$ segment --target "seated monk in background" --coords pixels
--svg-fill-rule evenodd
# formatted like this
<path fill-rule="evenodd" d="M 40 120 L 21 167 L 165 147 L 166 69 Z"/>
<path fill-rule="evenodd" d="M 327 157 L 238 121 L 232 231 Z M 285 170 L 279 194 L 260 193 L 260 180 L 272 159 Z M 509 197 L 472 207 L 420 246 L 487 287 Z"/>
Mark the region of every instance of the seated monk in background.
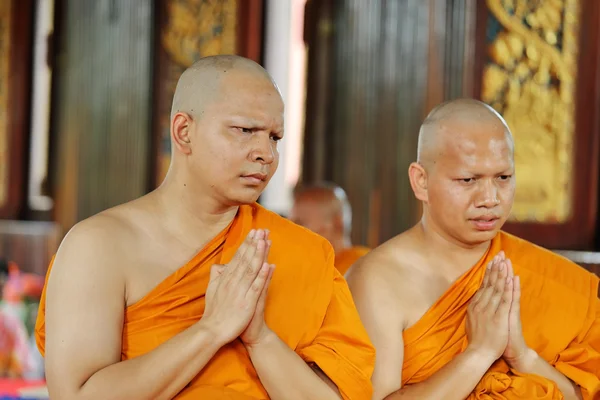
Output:
<path fill-rule="evenodd" d="M 422 125 L 419 136 L 418 160 L 409 167 L 410 182 L 415 195 L 423 204 L 423 217 L 417 225 L 373 250 L 348 272 L 347 279 L 363 322 L 378 353 L 373 377 L 374 399 L 582 399 L 596 399 L 600 394 L 600 304 L 597 296 L 598 278 L 570 261 L 500 230 L 512 209 L 515 188 L 514 143 L 508 127 L 500 115 L 483 103 L 474 100 L 462 99 L 443 104 L 432 111 Z"/>
<path fill-rule="evenodd" d="M 357 313 L 345 280 L 335 269 L 333 247 L 322 238 L 265 209 L 255 202 L 278 166 L 277 142 L 283 137 L 283 100 L 269 74 L 256 63 L 236 56 L 205 57 L 183 73 L 176 88 L 171 117 L 172 165 L 161 187 L 146 196 L 98 214 L 76 225 L 64 239 L 49 271 L 36 328 L 38 346 L 45 354 L 50 398 L 63 400 L 76 399 L 364 399 L 372 396 L 370 378 L 374 364 L 374 351 Z"/>
<path fill-rule="evenodd" d="M 332 244 L 335 254 L 335 266 L 342 275 L 361 257 L 368 253 L 371 249 L 361 246 L 353 246 L 350 238 L 352 227 L 352 210 L 345 192 L 341 187 L 330 183 L 323 182 L 321 183 L 302 185 L 298 186 L 294 193 L 294 201 L 290 216 L 291 220 L 322 236 Z"/>

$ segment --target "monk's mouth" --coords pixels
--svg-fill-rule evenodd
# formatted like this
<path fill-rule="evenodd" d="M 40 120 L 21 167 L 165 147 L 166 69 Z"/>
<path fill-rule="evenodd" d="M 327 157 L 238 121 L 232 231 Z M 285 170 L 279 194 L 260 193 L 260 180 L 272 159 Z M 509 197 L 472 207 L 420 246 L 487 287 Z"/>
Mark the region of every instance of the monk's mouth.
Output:
<path fill-rule="evenodd" d="M 477 230 L 479 230 L 486 231 L 495 229 L 499 221 L 499 218 L 493 217 L 494 218 L 489 218 L 485 217 L 487 218 L 476 219 L 472 219 L 470 220 Z"/>
<path fill-rule="evenodd" d="M 255 174 L 251 175 L 248 175 L 240 177 L 245 181 L 250 184 L 255 185 L 263 184 L 266 180 L 266 176 L 264 175 Z"/>

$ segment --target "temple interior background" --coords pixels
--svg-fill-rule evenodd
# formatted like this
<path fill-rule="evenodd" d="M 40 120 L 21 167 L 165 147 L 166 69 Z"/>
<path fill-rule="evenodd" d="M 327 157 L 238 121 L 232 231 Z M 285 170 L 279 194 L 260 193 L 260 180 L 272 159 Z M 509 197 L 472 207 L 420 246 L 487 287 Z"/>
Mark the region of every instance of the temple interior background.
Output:
<path fill-rule="evenodd" d="M 600 3 L 596 0 L 370 0 L 0 0 L 0 256 L 24 274 L 42 277 L 61 240 L 74 224 L 107 208 L 134 199 L 158 187 L 169 166 L 169 114 L 178 75 L 200 57 L 217 54 L 239 54 L 259 62 L 272 74 L 286 102 L 286 137 L 281 143 L 281 165 L 259 202 L 284 217 L 290 210 L 293 189 L 298 182 L 331 181 L 345 188 L 353 208 L 353 242 L 374 247 L 413 225 L 420 217 L 420 207 L 411 190 L 406 169 L 415 158 L 419 124 L 438 102 L 470 96 L 484 101 L 505 117 L 516 141 L 517 192 L 513 212 L 505 230 L 564 255 L 600 275 Z M 35 295 L 14 292 L 3 302 L 25 302 L 23 318 L 30 333 L 35 312 Z"/>

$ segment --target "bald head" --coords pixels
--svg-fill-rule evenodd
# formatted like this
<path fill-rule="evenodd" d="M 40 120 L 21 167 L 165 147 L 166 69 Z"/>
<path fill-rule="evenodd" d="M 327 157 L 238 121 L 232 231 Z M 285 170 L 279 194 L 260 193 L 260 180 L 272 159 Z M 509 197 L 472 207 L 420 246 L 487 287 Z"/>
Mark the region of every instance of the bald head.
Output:
<path fill-rule="evenodd" d="M 184 112 L 195 117 L 202 117 L 207 105 L 219 99 L 231 81 L 257 80 L 273 85 L 274 89 L 279 92 L 277 87 L 272 78 L 264 68 L 250 59 L 234 55 L 216 55 L 202 58 L 191 66 L 181 75 L 176 88 L 172 105 L 171 120 L 177 112 Z"/>
<path fill-rule="evenodd" d="M 334 225 L 339 225 L 338 234 L 341 236 L 351 234 L 352 216 L 351 207 L 345 192 L 340 186 L 327 182 L 318 182 L 320 183 L 307 184 L 298 186 L 294 192 L 294 205 L 291 215 L 291 219 L 300 224 L 318 233 L 323 234 L 316 225 L 330 223 Z M 333 238 L 326 237 L 331 242 Z"/>
<path fill-rule="evenodd" d="M 462 141 L 466 139 L 480 141 L 490 140 L 500 136 L 508 137 L 512 145 L 512 135 L 504 119 L 490 106 L 480 101 L 472 99 L 458 99 L 437 105 L 428 115 L 420 128 L 417 153 L 417 161 L 426 168 L 435 165 L 437 159 L 441 153 L 441 149 L 450 146 L 453 142 Z"/>

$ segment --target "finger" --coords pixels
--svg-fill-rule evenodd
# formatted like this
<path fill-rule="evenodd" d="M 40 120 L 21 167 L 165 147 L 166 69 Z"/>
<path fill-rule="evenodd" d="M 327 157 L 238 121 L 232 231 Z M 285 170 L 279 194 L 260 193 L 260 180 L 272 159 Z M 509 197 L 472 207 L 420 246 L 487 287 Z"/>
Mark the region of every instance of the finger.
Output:
<path fill-rule="evenodd" d="M 480 299 L 483 292 L 483 290 L 487 285 L 488 284 L 490 271 L 493 264 L 493 260 L 487 264 L 483 279 L 481 284 L 479 288 L 472 298 L 471 303 L 477 303 Z"/>
<path fill-rule="evenodd" d="M 210 281 L 211 281 L 221 276 L 224 271 L 225 271 L 226 267 L 225 265 L 215 264 L 211 267 L 210 272 L 210 278 L 209 276 Z"/>
<path fill-rule="evenodd" d="M 266 263 L 263 263 L 256 276 L 246 293 L 246 298 L 251 302 L 256 304 L 261 295 L 267 279 L 269 275 L 270 265 Z"/>
<path fill-rule="evenodd" d="M 245 251 L 239 260 L 235 263 L 231 263 L 232 268 L 231 269 L 230 278 L 238 281 L 243 278 L 244 275 L 248 273 L 248 269 L 252 264 L 255 259 L 258 248 L 258 243 L 263 242 L 257 238 L 261 235 L 261 230 L 257 230 L 252 238 Z M 260 265 L 255 268 L 259 269 Z"/>
<path fill-rule="evenodd" d="M 268 262 L 268 259 L 272 242 L 270 241 L 272 240 L 267 240 L 266 243 L 266 248 L 265 253 L 264 262 Z"/>
<path fill-rule="evenodd" d="M 515 276 L 513 279 L 514 284 L 512 290 L 512 301 L 510 311 L 511 315 L 520 318 L 520 301 L 521 295 L 520 280 L 520 276 Z"/>
<path fill-rule="evenodd" d="M 478 302 L 482 307 L 486 308 L 494 292 L 498 274 L 499 270 L 499 266 L 497 263 L 493 263 L 490 272 L 490 276 L 486 287 L 482 289 L 482 293 Z"/>
<path fill-rule="evenodd" d="M 255 251 L 251 254 L 251 251 L 246 252 L 247 258 L 246 257 L 243 264 L 240 268 L 239 275 L 241 279 L 245 281 L 246 286 L 249 287 L 255 279 L 261 268 L 264 263 L 266 246 L 266 242 L 262 239 L 259 239 L 254 247 Z"/>
<path fill-rule="evenodd" d="M 505 260 L 506 258 L 505 252 L 502 249 L 497 255 L 497 256 L 499 259 L 500 260 Z"/>
<path fill-rule="evenodd" d="M 483 282 L 482 283 L 482 287 L 486 288 L 489 284 L 490 277 L 492 268 L 494 265 L 495 264 L 494 259 L 488 263 L 484 276 Z"/>
<path fill-rule="evenodd" d="M 506 277 L 506 281 L 503 293 L 502 293 L 500 302 L 496 311 L 496 314 L 503 315 L 507 316 L 510 312 L 512 307 L 513 299 L 513 289 L 514 281 L 512 277 Z"/>
<path fill-rule="evenodd" d="M 514 276 L 514 272 L 511 260 L 510 259 L 506 259 L 505 263 L 507 268 L 507 275 L 508 277 L 512 277 Z"/>
<path fill-rule="evenodd" d="M 275 268 L 275 264 L 267 264 L 269 267 L 268 275 L 267 277 L 261 293 L 258 301 L 256 311 L 262 313 L 264 312 L 268 290 L 273 273 Z"/>
<path fill-rule="evenodd" d="M 265 239 L 266 231 L 262 229 L 258 229 L 254 237 L 255 241 L 261 240 Z"/>
<path fill-rule="evenodd" d="M 232 259 L 231 263 L 235 264 L 240 262 L 248 248 L 250 248 L 253 241 L 254 241 L 254 237 L 256 233 L 256 230 L 252 229 L 253 230 L 250 230 L 245 239 L 240 246 L 234 255 Z"/>
<path fill-rule="evenodd" d="M 499 270 L 497 279 L 493 287 L 493 292 L 489 302 L 488 309 L 489 313 L 495 313 L 500 305 L 502 298 L 504 294 L 505 288 L 507 281 L 507 270 L 505 261 L 501 260 L 498 264 L 498 268 Z"/>

